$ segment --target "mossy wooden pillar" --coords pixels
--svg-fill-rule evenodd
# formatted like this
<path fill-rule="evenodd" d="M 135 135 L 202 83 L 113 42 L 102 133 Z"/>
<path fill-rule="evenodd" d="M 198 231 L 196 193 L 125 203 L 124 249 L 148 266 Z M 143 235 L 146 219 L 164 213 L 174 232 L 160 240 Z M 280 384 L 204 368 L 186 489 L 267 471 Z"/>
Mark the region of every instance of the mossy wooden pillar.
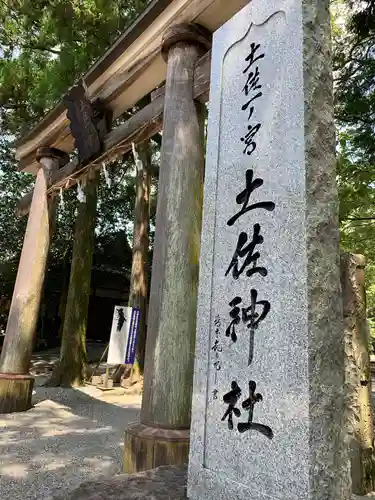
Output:
<path fill-rule="evenodd" d="M 203 192 L 204 162 L 204 108 L 193 100 L 193 87 L 194 67 L 197 60 L 210 46 L 210 35 L 201 27 L 194 25 L 177 25 L 171 27 L 164 36 L 162 52 L 168 66 L 165 94 L 164 120 L 151 283 L 144 375 L 144 390 L 140 423 L 128 427 L 125 437 L 124 471 L 130 473 L 153 468 L 162 465 L 187 463 L 188 459 L 196 320 L 196 313 Z"/>
<path fill-rule="evenodd" d="M 92 266 L 95 234 L 97 205 L 98 187 L 100 180 L 100 171 L 92 171 L 89 175 L 84 191 L 86 198 L 85 202 L 78 204 L 73 246 L 69 285 L 66 303 L 60 354 L 60 360 L 47 384 L 51 386 L 76 387 L 84 383 L 87 360 L 86 343 L 86 334 L 91 285 Z"/>
<path fill-rule="evenodd" d="M 29 374 L 29 370 L 42 290 L 49 247 L 51 226 L 50 208 L 51 202 L 48 201 L 47 194 L 48 183 L 53 171 L 58 169 L 60 162 L 66 162 L 66 154 L 52 148 L 41 148 L 37 154 L 39 168 L 36 179 L 22 251 L 7 324 L 5 339 L 0 358 L 0 413 L 6 413 L 24 411 L 30 408 L 33 385 L 33 377 Z"/>
<path fill-rule="evenodd" d="M 144 142 L 136 146 L 133 143 L 133 155 L 136 167 L 137 176 L 136 185 L 136 197 L 134 213 L 133 247 L 131 276 L 130 283 L 129 307 L 138 307 L 140 310 L 140 320 L 136 350 L 136 361 L 133 367 L 132 374 L 132 381 L 135 382 L 139 380 L 144 370 L 144 364 L 146 337 L 146 320 L 148 287 L 149 222 L 151 178 L 151 154 L 149 142 Z"/>

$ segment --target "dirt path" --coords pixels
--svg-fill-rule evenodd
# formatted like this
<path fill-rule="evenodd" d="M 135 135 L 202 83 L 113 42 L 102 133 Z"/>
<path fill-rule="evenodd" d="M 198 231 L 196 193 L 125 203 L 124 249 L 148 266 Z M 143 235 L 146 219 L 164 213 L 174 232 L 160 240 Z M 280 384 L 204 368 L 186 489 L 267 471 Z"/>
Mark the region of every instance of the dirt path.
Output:
<path fill-rule="evenodd" d="M 127 424 L 138 419 L 141 400 L 140 396 L 127 396 L 122 389 L 104 393 L 91 386 L 80 389 L 43 388 L 37 386 L 33 401 L 35 406 L 27 412 L 0 416 L 0 500 L 45 500 L 62 491 L 72 489 L 84 481 L 112 476 L 121 472 L 123 449 L 123 433 Z"/>

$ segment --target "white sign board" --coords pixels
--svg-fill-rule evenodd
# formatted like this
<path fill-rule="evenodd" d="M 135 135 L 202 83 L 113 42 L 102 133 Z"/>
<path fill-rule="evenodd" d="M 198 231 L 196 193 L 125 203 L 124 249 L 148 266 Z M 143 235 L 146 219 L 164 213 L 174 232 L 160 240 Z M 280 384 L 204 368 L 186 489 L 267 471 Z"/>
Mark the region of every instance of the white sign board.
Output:
<path fill-rule="evenodd" d="M 107 363 L 115 365 L 122 364 L 133 364 L 134 362 L 135 351 L 140 315 L 140 310 L 136 308 L 121 306 L 115 306 L 112 324 L 109 347 L 107 359 Z"/>

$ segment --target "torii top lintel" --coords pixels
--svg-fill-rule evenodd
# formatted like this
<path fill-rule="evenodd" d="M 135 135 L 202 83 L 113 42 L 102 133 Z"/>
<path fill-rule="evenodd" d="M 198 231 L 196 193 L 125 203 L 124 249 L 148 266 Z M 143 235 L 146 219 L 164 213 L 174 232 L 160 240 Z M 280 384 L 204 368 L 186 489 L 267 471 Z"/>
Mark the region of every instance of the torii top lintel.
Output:
<path fill-rule="evenodd" d="M 101 98 L 112 112 L 114 120 L 164 81 L 165 81 L 167 68 L 161 53 L 162 37 L 167 28 L 173 24 L 191 22 L 198 23 L 213 32 L 243 7 L 250 0 L 153 0 L 145 10 L 103 56 L 89 69 L 84 78 L 90 100 Z M 65 107 L 62 100 L 28 133 L 16 143 L 16 158 L 19 162 L 19 170 L 35 173 L 37 168 L 36 152 L 39 147 L 45 146 L 54 147 L 69 153 L 74 149 L 74 142 L 70 129 Z"/>

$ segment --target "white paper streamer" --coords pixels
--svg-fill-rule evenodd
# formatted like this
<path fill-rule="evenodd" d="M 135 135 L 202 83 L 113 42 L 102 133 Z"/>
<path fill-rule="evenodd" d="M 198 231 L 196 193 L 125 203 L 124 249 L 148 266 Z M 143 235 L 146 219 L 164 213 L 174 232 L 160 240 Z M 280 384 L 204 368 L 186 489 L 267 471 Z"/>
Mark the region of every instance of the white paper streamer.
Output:
<path fill-rule="evenodd" d="M 108 171 L 107 171 L 105 163 L 103 161 L 102 166 L 103 170 L 106 184 L 109 189 L 111 186 L 111 180 L 109 176 Z"/>
<path fill-rule="evenodd" d="M 136 169 L 137 172 L 141 171 L 143 166 L 142 164 L 142 161 L 140 160 L 138 152 L 137 152 L 135 143 L 133 141 L 132 146 L 132 150 L 135 163 Z"/>
<path fill-rule="evenodd" d="M 88 96 L 88 88 L 84 79 L 83 77 L 81 80 L 82 81 L 82 85 L 84 89 L 86 96 L 87 98 Z"/>
<path fill-rule="evenodd" d="M 86 201 L 86 197 L 82 189 L 80 181 L 78 181 L 77 184 L 77 198 L 80 203 L 85 203 Z"/>
<path fill-rule="evenodd" d="M 59 193 L 60 198 L 59 205 L 62 209 L 64 209 L 65 203 L 64 204 L 63 190 L 64 189 L 60 188 Z"/>

